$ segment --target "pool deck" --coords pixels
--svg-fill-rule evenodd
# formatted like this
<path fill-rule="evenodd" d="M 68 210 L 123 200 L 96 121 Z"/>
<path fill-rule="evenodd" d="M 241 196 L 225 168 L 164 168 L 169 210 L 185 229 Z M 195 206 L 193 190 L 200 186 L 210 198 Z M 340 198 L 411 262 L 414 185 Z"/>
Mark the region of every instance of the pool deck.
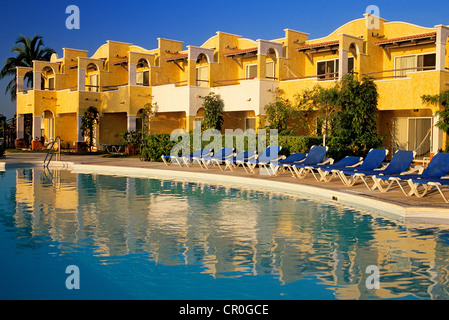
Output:
<path fill-rule="evenodd" d="M 308 196 L 329 202 L 360 208 L 405 222 L 415 224 L 445 225 L 449 227 L 449 204 L 445 203 L 438 192 L 433 192 L 422 198 L 414 197 L 406 197 L 397 186 L 384 193 L 377 190 L 371 191 L 361 182 L 352 187 L 344 186 L 339 178 L 327 183 L 318 182 L 310 175 L 303 179 L 294 178 L 287 172 L 272 176 L 260 174 L 257 168 L 255 174 L 246 173 L 242 167 L 238 167 L 235 171 L 222 171 L 217 167 L 212 167 L 208 170 L 202 169 L 197 165 L 189 167 L 182 167 L 174 165 L 167 166 L 160 162 L 146 162 L 132 157 L 112 158 L 99 155 L 67 155 L 63 154 L 60 162 L 52 161 L 53 166 L 66 167 L 75 172 L 89 172 L 106 174 L 138 176 L 219 184 L 235 187 L 241 187 L 291 195 Z M 45 153 L 6 153 L 6 157 L 0 160 L 0 168 L 19 165 L 41 166 L 45 157 Z"/>

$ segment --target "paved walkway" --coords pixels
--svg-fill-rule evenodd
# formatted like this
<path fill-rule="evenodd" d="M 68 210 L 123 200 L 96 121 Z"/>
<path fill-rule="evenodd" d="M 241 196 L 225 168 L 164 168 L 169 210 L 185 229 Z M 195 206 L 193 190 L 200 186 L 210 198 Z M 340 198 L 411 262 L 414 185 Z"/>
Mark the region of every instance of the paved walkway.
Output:
<path fill-rule="evenodd" d="M 345 186 L 338 178 L 328 183 L 318 182 L 310 175 L 304 179 L 293 178 L 289 172 L 283 173 L 276 176 L 261 175 L 257 170 L 255 174 L 247 174 L 241 166 L 235 171 L 221 171 L 218 167 L 213 167 L 207 170 L 201 168 L 197 165 L 190 167 L 181 167 L 172 165 L 168 167 L 161 162 L 146 162 L 134 157 L 106 157 L 99 155 L 74 155 L 61 155 L 61 161 L 78 164 L 140 168 L 148 168 L 161 170 L 199 172 L 210 174 L 239 176 L 249 178 L 278 181 L 295 184 L 300 184 L 314 186 L 322 189 L 323 193 L 332 193 L 332 191 L 344 192 L 350 194 L 360 196 L 366 199 L 373 199 L 380 200 L 388 204 L 398 205 L 409 210 L 425 209 L 424 211 L 429 213 L 429 218 L 433 213 L 441 215 L 447 214 L 449 224 L 449 204 L 445 203 L 438 192 L 433 192 L 423 198 L 411 197 L 405 197 L 398 187 L 392 188 L 389 192 L 383 193 L 379 191 L 369 191 L 362 182 L 359 183 L 352 187 Z M 6 158 L 0 160 L 0 162 L 13 163 L 26 163 L 35 164 L 42 163 L 45 157 L 45 153 L 33 153 L 29 152 L 19 153 L 6 153 Z"/>

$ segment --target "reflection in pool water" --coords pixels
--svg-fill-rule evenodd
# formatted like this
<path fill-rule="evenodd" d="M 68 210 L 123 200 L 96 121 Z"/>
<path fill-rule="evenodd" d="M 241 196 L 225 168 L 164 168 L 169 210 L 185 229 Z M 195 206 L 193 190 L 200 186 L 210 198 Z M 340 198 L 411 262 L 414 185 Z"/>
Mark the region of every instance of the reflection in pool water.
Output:
<path fill-rule="evenodd" d="M 77 174 L 66 171 L 16 168 L 0 173 L 0 299 L 338 299 L 448 299 L 449 232 L 435 228 L 408 228 L 394 221 L 372 215 L 367 212 L 303 198 L 295 198 L 259 192 L 192 183 L 99 175 Z M 68 290 L 65 286 L 67 265 L 77 265 L 80 270 L 80 290 Z M 380 269 L 380 289 L 367 288 L 366 282 L 370 274 L 365 269 L 372 264 Z"/>

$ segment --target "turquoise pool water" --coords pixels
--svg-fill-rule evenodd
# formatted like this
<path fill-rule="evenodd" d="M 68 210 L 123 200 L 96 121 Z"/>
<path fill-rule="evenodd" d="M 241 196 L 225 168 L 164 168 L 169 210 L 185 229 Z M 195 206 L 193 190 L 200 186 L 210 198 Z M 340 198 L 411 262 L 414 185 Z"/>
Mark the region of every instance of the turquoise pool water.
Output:
<path fill-rule="evenodd" d="M 44 171 L 39 168 L 12 168 L 0 173 L 0 299 L 237 299 L 449 299 L 449 232 L 438 228 L 408 228 L 395 221 L 373 215 L 368 212 L 312 200 L 201 184 L 150 179 L 72 173 L 68 171 Z M 373 273 L 367 271 L 369 265 L 379 269 L 379 288 L 371 287 Z M 79 284 L 79 289 L 67 289 L 67 279 Z M 78 267 L 79 274 L 65 272 L 70 265 Z"/>

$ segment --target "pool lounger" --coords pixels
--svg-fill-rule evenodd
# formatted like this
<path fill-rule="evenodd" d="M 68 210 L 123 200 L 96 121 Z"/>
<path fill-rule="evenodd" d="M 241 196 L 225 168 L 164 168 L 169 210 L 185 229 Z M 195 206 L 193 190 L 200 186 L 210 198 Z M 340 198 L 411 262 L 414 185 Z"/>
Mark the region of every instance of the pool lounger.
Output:
<path fill-rule="evenodd" d="M 332 164 L 334 160 L 330 158 L 326 159 L 325 158 L 328 148 L 327 146 L 315 146 L 315 145 L 311 147 L 305 159 L 302 162 L 288 166 L 289 169 L 294 177 L 301 179 L 305 177 L 309 171 L 306 167 L 319 164 L 325 164 L 327 163 Z"/>
<path fill-rule="evenodd" d="M 426 181 L 432 182 L 428 186 L 438 187 L 436 183 L 443 185 L 444 181 L 439 181 L 439 179 L 445 180 L 444 178 L 449 172 L 449 154 L 440 152 L 433 156 L 433 157 L 426 169 L 420 166 L 415 167 L 416 174 L 398 174 L 392 175 L 378 174 L 372 177 L 378 183 L 378 189 L 382 192 L 388 191 L 392 186 L 397 184 L 403 193 L 407 196 L 417 195 L 419 197 L 425 194 L 418 191 L 419 185 L 425 184 Z M 410 187 L 408 191 L 404 190 L 406 186 Z M 427 193 L 431 188 L 423 191 Z M 423 185 L 424 188 L 429 187 Z M 441 187 L 439 191 L 441 192 Z"/>
<path fill-rule="evenodd" d="M 269 175 L 273 175 L 273 173 L 268 167 L 271 161 L 277 161 L 283 158 L 285 156 L 279 156 L 279 151 L 283 148 L 279 146 L 270 146 L 256 159 L 250 159 L 246 161 L 237 160 L 237 164 L 242 164 L 244 169 L 248 173 L 255 173 L 254 168 L 258 165 L 260 169 L 263 168 L 266 170 Z"/>
<path fill-rule="evenodd" d="M 321 164 L 309 166 L 305 167 L 305 170 L 309 170 L 317 181 L 330 182 L 334 177 L 338 177 L 338 174 L 336 172 L 332 172 L 336 169 L 340 169 L 353 168 L 361 164 L 363 159 L 362 157 L 346 156 L 346 157 L 333 164 Z"/>
<path fill-rule="evenodd" d="M 217 152 L 212 155 L 205 156 L 199 157 L 194 157 L 193 156 L 192 161 L 197 161 L 201 167 L 201 168 L 206 169 L 210 166 L 215 164 L 217 163 L 213 161 L 222 161 L 225 159 L 232 157 L 234 154 L 233 155 L 234 148 L 222 148 Z"/>
<path fill-rule="evenodd" d="M 271 169 L 274 174 L 274 175 L 281 171 L 284 171 L 287 167 L 292 165 L 296 163 L 299 163 L 305 159 L 307 155 L 307 153 L 294 153 L 283 159 L 281 159 L 277 161 L 271 161 L 270 164 Z"/>
<path fill-rule="evenodd" d="M 357 170 L 357 172 L 353 172 L 352 186 L 359 178 L 369 190 L 374 190 L 377 188 L 382 187 L 378 182 L 378 180 L 370 178 L 376 175 L 382 175 L 380 174 L 391 175 L 405 173 L 408 168 L 410 167 L 417 152 L 413 151 L 397 150 L 390 162 L 384 168 L 369 170 Z M 340 170 L 345 174 L 350 174 L 350 172 L 345 170 Z M 368 184 L 369 180 L 373 180 L 373 184 L 371 186 Z"/>
<path fill-rule="evenodd" d="M 189 161 L 195 157 L 201 157 L 202 155 L 206 156 L 211 154 L 211 149 L 200 149 L 187 156 L 177 155 L 178 156 L 168 155 L 162 155 L 161 158 L 166 166 L 168 166 L 171 164 L 176 164 L 180 166 L 189 165 L 188 161 Z"/>
<path fill-rule="evenodd" d="M 216 164 L 221 169 L 219 170 L 224 171 L 228 168 L 232 171 L 240 165 L 244 165 L 242 164 L 250 159 L 256 159 L 257 155 L 256 151 L 244 151 L 236 155 L 221 160 L 217 159 L 213 159 L 212 162 Z"/>
<path fill-rule="evenodd" d="M 443 187 L 449 188 L 449 178 L 436 178 L 422 179 L 416 178 L 414 179 L 409 179 L 408 182 L 412 191 L 414 195 L 420 198 L 424 197 L 427 194 L 434 188 L 438 190 L 443 199 L 447 204 L 449 201 L 444 194 L 442 190 Z M 419 186 L 422 186 L 424 190 L 421 193 L 419 190 Z"/>
<path fill-rule="evenodd" d="M 352 186 L 356 182 L 355 173 L 364 171 L 369 170 L 373 170 L 379 168 L 382 164 L 386 157 L 388 153 L 388 149 L 371 149 L 368 153 L 361 165 L 354 168 L 347 168 L 343 170 L 339 169 L 333 169 L 332 172 L 337 174 L 340 179 L 341 179 L 342 183 L 348 186 Z"/>

